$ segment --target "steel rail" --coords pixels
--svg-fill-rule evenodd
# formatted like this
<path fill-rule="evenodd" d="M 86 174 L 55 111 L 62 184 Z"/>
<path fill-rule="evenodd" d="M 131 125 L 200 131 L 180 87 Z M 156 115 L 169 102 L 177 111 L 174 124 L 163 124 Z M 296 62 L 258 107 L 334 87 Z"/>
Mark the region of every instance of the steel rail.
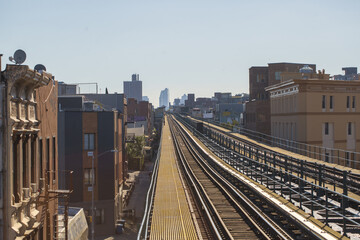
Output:
<path fill-rule="evenodd" d="M 320 206 L 325 210 L 338 216 L 349 222 L 359 226 L 359 223 L 348 217 L 335 211 L 332 209 L 317 203 L 316 199 L 314 200 L 304 195 L 309 192 L 304 191 L 303 193 L 299 191 L 294 190 L 291 185 L 288 186 L 278 181 L 272 177 L 267 176 L 260 172 L 260 174 L 257 170 L 253 169 L 253 165 L 249 167 L 242 165 L 243 168 L 247 168 L 251 172 L 255 172 L 265 178 L 279 185 L 284 186 L 289 190 L 300 196 L 302 196 L 303 200 L 307 200 L 315 205 Z M 328 189 L 324 187 L 314 184 L 305 180 L 300 177 L 294 175 L 281 169 L 277 169 L 270 165 L 266 166 L 269 170 L 286 173 L 288 178 L 291 175 L 293 180 L 297 179 L 300 185 L 302 181 L 302 183 L 322 190 L 329 195 L 333 194 L 341 197 L 343 201 L 347 199 L 353 201 L 355 205 L 360 205 L 360 202 L 354 199 L 352 199 L 347 196 Z M 235 151 L 233 154 L 238 155 L 245 159 L 254 163 L 258 160 L 252 159 L 253 155 L 248 157 L 241 154 Z M 267 164 L 258 162 L 256 166 L 265 165 Z M 344 231 L 346 234 L 346 226 L 345 227 Z M 326 224 L 328 220 L 326 217 Z M 232 149 L 227 151 L 233 151 Z M 290 201 L 291 199 L 291 193 L 290 195 Z M 185 122 L 185 124 L 190 124 L 188 123 Z M 273 163 L 269 161 L 268 163 Z M 255 179 L 257 182 L 257 177 Z M 254 177 L 249 176 L 252 178 Z M 339 202 L 342 204 L 344 203 Z M 255 174 L 250 174 L 253 175 Z M 301 197 L 300 200 L 301 202 Z"/>
<path fill-rule="evenodd" d="M 231 183 L 218 173 L 214 170 L 209 165 L 203 157 L 197 152 L 188 138 L 190 138 L 187 132 L 187 136 L 184 135 L 186 131 L 182 126 L 177 123 L 178 127 L 182 129 L 181 134 L 183 139 L 192 155 L 201 167 L 207 176 L 212 179 L 212 182 L 217 184 L 218 189 L 219 187 L 224 194 L 226 194 L 228 199 L 230 199 L 233 203 L 261 234 L 264 238 L 268 239 L 272 239 L 269 235 L 269 233 L 264 231 L 259 225 L 259 220 L 255 220 L 251 214 L 254 214 L 259 217 L 264 224 L 273 231 L 273 235 L 282 239 L 293 239 L 284 231 L 273 221 L 267 216 L 243 194 L 233 187 Z M 242 203 L 241 205 L 240 200 Z"/>
<path fill-rule="evenodd" d="M 230 133 L 213 127 L 205 124 L 206 122 L 196 119 L 197 122 L 202 122 L 204 127 L 207 127 L 228 137 L 247 145 L 246 147 L 253 150 L 256 149 L 260 149 L 265 152 L 265 151 L 269 153 L 273 154 L 280 159 L 288 158 L 288 164 L 295 163 L 300 161 L 304 161 L 304 167 L 309 169 L 303 173 L 308 175 L 306 176 L 313 177 L 317 178 L 317 175 L 312 175 L 309 170 L 311 169 L 317 169 L 320 164 L 325 172 L 321 173 L 325 176 L 332 174 L 336 174 L 336 182 L 337 186 L 343 187 L 343 171 L 347 172 L 347 187 L 350 188 L 356 192 L 360 192 L 360 175 L 336 168 L 337 167 L 330 167 L 325 164 L 313 163 L 309 161 L 303 160 L 298 159 L 285 154 L 279 153 L 275 151 L 237 136 L 234 136 L 231 131 Z M 321 180 L 327 180 L 328 183 L 333 183 L 335 182 L 328 179 L 334 180 L 334 176 L 333 178 L 326 178 Z M 297 171 L 300 169 L 298 167 L 294 167 L 294 170 Z M 180 115 L 183 119 L 190 120 Z"/>
<path fill-rule="evenodd" d="M 219 221 L 220 217 L 216 211 L 215 213 L 209 209 L 209 204 L 212 205 L 210 199 L 205 199 L 205 198 L 201 192 L 204 192 L 204 189 L 200 189 L 202 188 L 202 186 L 197 184 L 198 180 L 195 180 L 195 175 L 191 169 L 186 163 L 186 161 L 183 155 L 179 154 L 180 159 L 186 173 L 186 177 L 190 180 L 191 184 L 195 191 L 196 195 L 199 199 L 200 202 L 203 207 L 206 214 L 207 219 L 209 222 L 215 234 L 218 239 L 223 239 L 222 235 L 221 234 L 218 229 L 217 225 L 214 220 L 212 216 L 211 211 L 215 214 Z M 170 127 L 171 132 L 173 136 L 173 140 L 178 153 L 182 152 L 179 145 L 172 128 Z M 228 235 L 230 239 L 232 239 L 230 234 L 228 231 L 227 234 Z M 169 120 L 169 124 L 171 124 L 170 122 Z M 214 208 L 214 206 L 211 207 Z"/>

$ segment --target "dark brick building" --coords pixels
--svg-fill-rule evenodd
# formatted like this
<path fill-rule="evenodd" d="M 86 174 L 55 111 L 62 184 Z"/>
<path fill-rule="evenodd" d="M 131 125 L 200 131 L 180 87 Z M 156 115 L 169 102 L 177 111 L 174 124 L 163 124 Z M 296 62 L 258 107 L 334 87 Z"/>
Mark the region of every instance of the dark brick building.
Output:
<path fill-rule="evenodd" d="M 249 91 L 250 97 L 249 101 L 246 105 L 245 127 L 251 130 L 259 132 L 270 135 L 271 133 L 270 108 L 270 102 L 269 93 L 265 91 L 266 86 L 267 87 L 281 82 L 281 72 L 299 72 L 301 68 L 308 64 L 315 72 L 316 70 L 316 65 L 314 64 L 288 63 L 284 62 L 282 63 L 269 63 L 268 66 L 254 66 L 249 69 Z"/>
<path fill-rule="evenodd" d="M 62 111 L 59 112 L 59 168 L 74 171 L 73 179 L 74 185 L 74 191 L 70 199 L 70 206 L 84 208 L 86 216 L 91 216 L 91 205 L 92 191 L 94 191 L 96 212 L 95 215 L 95 235 L 101 235 L 114 232 L 116 220 L 120 220 L 120 214 L 122 210 L 122 190 L 124 179 L 124 170 L 125 166 L 123 156 L 124 149 L 123 136 L 123 118 L 122 114 L 115 110 L 109 111 L 89 111 L 67 110 L 63 100 L 69 101 L 69 98 L 59 98 L 59 104 L 63 103 Z M 92 155 L 94 156 L 95 187 L 92 190 Z M 63 185 L 67 183 L 68 179 L 60 179 L 60 184 Z M 113 152 L 116 148 L 119 152 Z"/>
<path fill-rule="evenodd" d="M 144 134 L 147 135 L 151 135 L 152 127 L 153 129 L 152 122 L 152 104 L 147 101 L 142 101 L 138 102 L 136 99 L 132 98 L 128 98 L 127 109 L 127 122 L 131 124 L 127 126 L 130 127 L 134 126 L 139 127 L 140 125 L 144 125 Z"/>

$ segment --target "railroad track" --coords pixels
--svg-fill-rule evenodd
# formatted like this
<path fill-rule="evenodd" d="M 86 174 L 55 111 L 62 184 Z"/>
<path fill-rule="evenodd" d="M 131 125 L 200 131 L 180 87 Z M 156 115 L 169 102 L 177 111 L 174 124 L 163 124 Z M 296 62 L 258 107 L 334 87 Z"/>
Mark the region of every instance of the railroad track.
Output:
<path fill-rule="evenodd" d="M 198 196 L 197 199 L 204 207 L 204 211 L 208 224 L 212 226 L 213 235 L 220 239 L 291 239 L 295 238 L 308 239 L 313 239 L 314 236 L 307 234 L 299 228 L 282 214 L 278 212 L 264 200 L 259 199 L 245 186 L 241 186 L 240 182 L 231 178 L 231 182 L 213 168 L 206 157 L 197 149 L 179 124 L 171 120 L 171 129 L 178 156 L 188 181 Z M 236 187 L 233 185 L 236 181 Z M 283 229 L 281 226 L 287 226 Z"/>
<path fill-rule="evenodd" d="M 279 157 L 275 154 L 262 149 L 255 149 L 254 146 L 246 146 L 245 144 L 230 142 L 230 138 L 223 137 L 220 135 L 216 135 L 215 131 L 211 132 L 212 136 L 207 137 L 208 133 L 202 134 L 187 122 L 181 118 L 177 118 L 184 124 L 212 151 L 225 162 L 230 165 L 238 171 L 248 176 L 252 179 L 285 198 L 317 219 L 329 226 L 343 235 L 347 235 L 354 239 L 358 239 L 360 231 L 360 225 L 359 212 L 360 202 L 345 195 L 335 192 L 336 185 L 334 185 L 334 191 L 324 187 L 326 179 L 323 174 L 324 170 L 321 166 L 314 170 L 319 177 L 317 180 L 315 175 L 315 183 L 306 180 L 310 177 L 305 174 L 304 161 L 296 160 L 296 164 L 291 164 L 288 158 L 284 158 L 282 163 Z"/>
<path fill-rule="evenodd" d="M 286 168 L 300 175 L 300 169 L 303 168 L 304 177 L 314 178 L 318 181 L 323 184 L 332 184 L 335 188 L 338 187 L 346 189 L 360 195 L 360 175 L 345 170 L 339 169 L 335 167 L 330 167 L 325 164 L 321 164 L 308 161 L 303 161 L 303 165 L 301 167 L 301 161 L 291 156 L 285 155 L 274 151 L 269 148 L 264 147 L 258 144 L 252 142 L 233 135 L 233 134 L 228 132 L 213 128 L 209 125 L 204 125 L 204 127 L 213 129 L 211 130 L 222 134 L 228 136 L 224 140 L 225 144 L 229 144 L 228 141 L 235 140 L 239 142 L 242 148 L 246 148 L 246 150 L 254 155 L 255 155 L 258 150 L 258 154 L 265 155 L 265 154 L 269 156 L 269 158 L 275 158 L 276 163 L 279 167 Z M 219 124 L 213 123 L 212 124 L 218 125 L 220 128 Z M 198 120 L 197 121 L 205 123 L 205 122 Z"/>

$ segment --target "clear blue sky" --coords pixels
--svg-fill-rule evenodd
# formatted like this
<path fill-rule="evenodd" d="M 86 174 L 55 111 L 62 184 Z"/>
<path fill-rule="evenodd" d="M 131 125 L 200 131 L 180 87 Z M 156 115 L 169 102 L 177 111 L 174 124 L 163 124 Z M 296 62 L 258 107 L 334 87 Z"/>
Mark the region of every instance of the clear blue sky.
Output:
<path fill-rule="evenodd" d="M 0 53 L 4 54 L 3 63 L 9 63 L 8 58 L 17 49 L 24 49 L 27 54 L 26 64 L 32 67 L 38 63 L 44 64 L 57 80 L 68 83 L 87 82 L 97 82 L 102 91 L 107 87 L 110 92 L 123 92 L 123 80 L 130 80 L 132 73 L 138 73 L 143 83 L 143 95 L 147 95 L 156 107 L 158 104 L 160 91 L 165 88 L 169 88 L 171 101 L 185 93 L 195 93 L 197 97 L 211 97 L 215 91 L 223 91 L 235 93 L 248 92 L 248 69 L 255 65 L 265 65 L 271 62 L 301 62 L 317 64 L 318 69 L 324 69 L 331 74 L 340 74 L 342 66 L 354 66 L 360 68 L 360 1 L 333 1 L 327 0 L 307 1 L 291 1 L 193 0 L 63 0 L 59 1 L 45 0 L 0 0 Z"/>

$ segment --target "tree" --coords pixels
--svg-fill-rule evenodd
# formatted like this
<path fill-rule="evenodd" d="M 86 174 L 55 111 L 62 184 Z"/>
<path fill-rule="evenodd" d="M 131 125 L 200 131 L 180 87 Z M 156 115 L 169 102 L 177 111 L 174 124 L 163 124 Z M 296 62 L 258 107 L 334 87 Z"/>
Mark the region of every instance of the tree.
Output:
<path fill-rule="evenodd" d="M 126 150 L 127 155 L 132 158 L 143 158 L 144 156 L 143 149 L 145 145 L 145 137 L 143 136 L 137 136 L 136 138 L 135 136 L 134 142 L 130 143 L 127 143 Z"/>

